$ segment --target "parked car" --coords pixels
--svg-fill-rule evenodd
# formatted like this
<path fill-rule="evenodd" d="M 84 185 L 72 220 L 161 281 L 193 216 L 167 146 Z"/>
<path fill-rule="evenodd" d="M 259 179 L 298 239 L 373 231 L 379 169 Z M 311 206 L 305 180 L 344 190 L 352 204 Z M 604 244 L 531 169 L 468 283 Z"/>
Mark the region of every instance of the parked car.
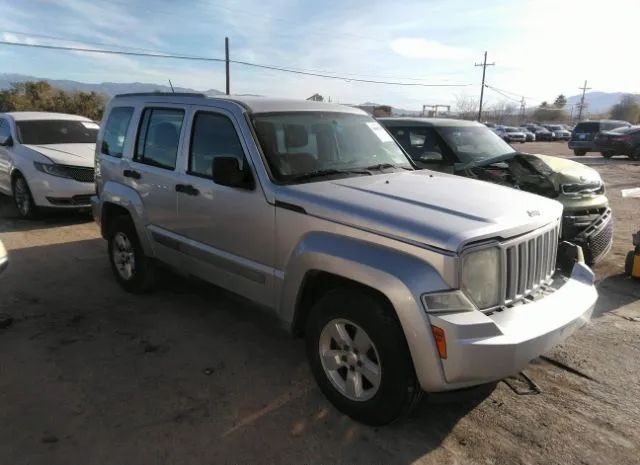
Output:
<path fill-rule="evenodd" d="M 598 151 L 595 146 L 594 139 L 596 134 L 602 131 L 609 131 L 620 128 L 630 127 L 632 125 L 626 121 L 612 120 L 600 120 L 598 121 L 587 121 L 579 122 L 575 127 L 572 133 L 571 138 L 568 144 L 569 148 L 573 150 L 576 156 L 583 156 L 589 152 Z"/>
<path fill-rule="evenodd" d="M 97 195 L 93 198 L 94 215 L 108 244 L 108 254 L 116 280 L 128 291 L 145 291 L 151 286 L 157 261 L 245 296 L 272 311 L 295 334 L 304 334 L 311 369 L 322 392 L 339 410 L 367 424 L 386 424 L 410 410 L 422 393 L 457 389 L 502 378 L 522 369 L 529 361 L 565 338 L 590 318 L 597 296 L 592 272 L 580 259 L 579 248 L 569 245 L 560 263 L 567 277 L 556 274 L 556 253 L 563 205 L 553 200 L 496 185 L 424 170 L 417 170 L 387 131 L 360 109 L 327 103 L 244 97 L 209 98 L 191 94 L 115 96 L 107 106 L 97 143 Z M 118 157 L 104 151 L 106 139 L 119 142 Z"/>
<path fill-rule="evenodd" d="M 24 218 L 34 217 L 40 207 L 57 208 L 90 208 L 90 196 L 94 194 L 94 166 L 95 144 L 99 126 L 90 119 L 75 115 L 40 112 L 13 112 L 0 114 L 0 192 L 12 196 L 19 213 Z"/>
<path fill-rule="evenodd" d="M 594 138 L 594 144 L 595 150 L 599 151 L 603 157 L 608 158 L 617 155 L 625 155 L 634 160 L 640 160 L 640 126 L 630 126 L 608 131 L 599 132 Z"/>
<path fill-rule="evenodd" d="M 518 152 L 480 124 L 459 120 L 419 118 L 384 118 L 379 120 L 403 147 L 419 167 L 447 172 L 508 186 L 558 200 L 564 207 L 562 239 L 580 245 L 584 250 L 588 264 L 593 264 L 602 259 L 611 248 L 613 239 L 613 220 L 603 181 L 597 171 L 579 163 L 558 157 Z"/>
<path fill-rule="evenodd" d="M 559 141 L 560 140 L 565 141 L 569 141 L 571 138 L 571 132 L 569 131 L 561 125 L 545 125 L 545 128 L 553 133 L 553 140 Z"/>
<path fill-rule="evenodd" d="M 504 141 L 509 142 L 515 142 L 526 143 L 526 136 L 524 132 L 519 128 L 504 126 L 500 126 L 495 130 L 496 134 L 500 136 Z"/>
<path fill-rule="evenodd" d="M 0 274 L 7 268 L 8 264 L 8 254 L 1 240 L 0 243 Z"/>
<path fill-rule="evenodd" d="M 520 127 L 519 130 L 524 133 L 526 138 L 526 142 L 534 142 L 536 141 L 536 137 L 535 134 L 525 127 Z"/>
<path fill-rule="evenodd" d="M 554 136 L 552 132 L 545 128 L 541 126 L 533 125 L 529 125 L 525 127 L 530 131 L 533 132 L 535 136 L 537 141 L 552 141 Z"/>

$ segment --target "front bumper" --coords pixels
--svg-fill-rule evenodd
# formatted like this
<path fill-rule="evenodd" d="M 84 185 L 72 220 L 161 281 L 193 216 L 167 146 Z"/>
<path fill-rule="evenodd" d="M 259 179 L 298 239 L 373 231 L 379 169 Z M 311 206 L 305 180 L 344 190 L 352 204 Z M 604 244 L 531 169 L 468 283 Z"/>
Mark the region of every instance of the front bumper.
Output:
<path fill-rule="evenodd" d="M 95 192 L 94 183 L 87 183 L 76 181 L 72 179 L 58 177 L 43 173 L 38 172 L 34 170 L 32 174 L 27 177 L 27 181 L 36 205 L 41 207 L 62 208 L 81 208 L 90 206 L 90 198 Z"/>
<path fill-rule="evenodd" d="M 577 211 L 565 210 L 563 217 L 563 235 L 565 239 L 579 246 L 583 249 L 587 264 L 595 264 L 607 255 L 612 248 L 614 228 L 612 210 L 607 207 L 601 214 L 590 214 L 589 212 Z"/>
<path fill-rule="evenodd" d="M 589 151 L 594 151 L 594 145 L 593 141 L 585 140 L 569 140 L 569 141 L 568 145 L 569 149 L 579 149 Z"/>
<path fill-rule="evenodd" d="M 498 380 L 521 371 L 532 360 L 564 340 L 577 329 L 589 321 L 597 298 L 597 292 L 593 283 L 594 273 L 583 263 L 576 263 L 569 278 L 553 292 L 533 301 L 489 314 L 477 311 L 436 315 L 429 315 L 430 323 L 444 330 L 446 336 L 447 358 L 441 360 L 445 380 L 437 391 L 456 389 Z"/>

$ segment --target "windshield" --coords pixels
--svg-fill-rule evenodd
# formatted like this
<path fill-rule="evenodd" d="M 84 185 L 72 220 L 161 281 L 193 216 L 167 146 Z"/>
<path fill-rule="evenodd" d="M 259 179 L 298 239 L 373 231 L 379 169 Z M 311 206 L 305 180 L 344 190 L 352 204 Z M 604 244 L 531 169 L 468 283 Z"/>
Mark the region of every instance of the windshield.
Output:
<path fill-rule="evenodd" d="M 508 127 L 510 128 L 506 128 L 506 132 L 512 133 L 516 133 L 521 132 L 521 130 L 517 128 Z"/>
<path fill-rule="evenodd" d="M 374 174 L 366 170 L 376 170 L 400 168 L 413 169 L 410 161 L 386 130 L 376 121 L 368 116 L 355 114 L 334 112 L 286 112 L 288 113 L 258 114 L 254 116 L 254 124 L 259 141 L 273 175 L 277 180 L 288 182 L 297 182 L 315 180 L 322 180 L 322 176 L 339 175 L 349 176 Z"/>
<path fill-rule="evenodd" d="M 18 138 L 22 144 L 40 145 L 78 143 L 95 143 L 97 136 L 99 127 L 96 123 L 89 121 L 65 120 L 32 120 L 30 121 L 17 121 L 16 124 Z"/>
<path fill-rule="evenodd" d="M 503 156 L 515 154 L 514 149 L 499 136 L 493 132 L 483 127 L 470 126 L 468 127 L 441 127 L 437 130 L 463 165 L 482 163 L 488 160 L 503 157 Z"/>

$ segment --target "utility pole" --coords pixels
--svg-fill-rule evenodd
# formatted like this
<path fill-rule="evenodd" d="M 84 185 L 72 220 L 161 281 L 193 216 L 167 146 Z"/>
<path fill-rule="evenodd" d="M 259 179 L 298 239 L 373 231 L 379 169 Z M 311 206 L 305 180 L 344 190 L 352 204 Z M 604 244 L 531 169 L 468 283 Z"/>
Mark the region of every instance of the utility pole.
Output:
<path fill-rule="evenodd" d="M 483 97 L 485 85 L 485 81 L 486 69 L 487 66 L 494 66 L 496 63 L 487 63 L 487 53 L 485 50 L 484 55 L 484 59 L 483 63 L 475 63 L 476 67 L 482 66 L 483 70 L 482 77 L 482 82 L 480 98 L 478 116 L 478 121 L 481 122 L 482 115 Z"/>
<path fill-rule="evenodd" d="M 586 90 L 590 90 L 592 89 L 587 87 L 587 80 L 585 80 L 584 85 L 583 87 L 579 88 L 583 91 L 582 94 L 579 106 L 578 121 L 581 121 L 584 107 L 585 105 L 584 100 L 585 102 L 585 96 Z"/>
<path fill-rule="evenodd" d="M 229 41 L 228 37 L 225 37 L 225 53 L 226 75 L 226 95 L 230 95 L 230 71 L 229 50 Z"/>
<path fill-rule="evenodd" d="M 522 96 L 520 104 L 521 118 L 521 124 L 526 118 L 526 104 L 524 96 L 523 98 Z"/>

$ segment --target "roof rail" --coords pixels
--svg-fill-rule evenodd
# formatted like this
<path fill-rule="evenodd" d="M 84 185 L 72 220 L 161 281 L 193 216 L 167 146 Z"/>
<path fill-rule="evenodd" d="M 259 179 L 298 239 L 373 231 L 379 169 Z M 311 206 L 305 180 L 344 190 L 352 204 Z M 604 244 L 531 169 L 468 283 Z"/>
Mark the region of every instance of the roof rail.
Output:
<path fill-rule="evenodd" d="M 206 97 L 206 95 L 202 93 L 177 92 L 143 92 L 141 93 L 132 93 L 118 94 L 113 97 L 116 98 L 123 97 L 144 96 L 171 96 L 194 97 Z"/>

